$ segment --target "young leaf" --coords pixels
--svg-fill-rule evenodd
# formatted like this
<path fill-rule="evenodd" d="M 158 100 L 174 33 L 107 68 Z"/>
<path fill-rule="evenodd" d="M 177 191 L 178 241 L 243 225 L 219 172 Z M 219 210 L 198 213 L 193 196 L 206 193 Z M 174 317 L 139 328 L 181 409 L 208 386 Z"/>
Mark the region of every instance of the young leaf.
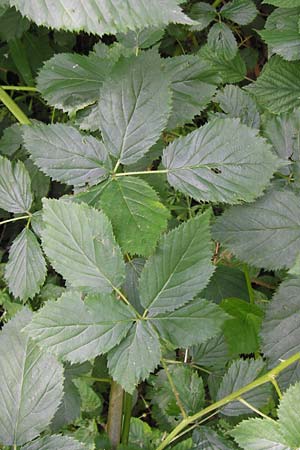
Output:
<path fill-rule="evenodd" d="M 141 381 L 147 378 L 151 372 L 155 369 L 159 362 L 161 354 L 158 336 L 151 324 L 147 321 L 138 320 L 133 327 L 125 339 L 116 347 L 108 353 L 108 366 L 110 373 L 115 381 L 121 385 L 127 392 L 132 393 L 136 385 Z"/>
<path fill-rule="evenodd" d="M 144 181 L 135 177 L 121 177 L 112 181 L 106 188 L 100 198 L 99 205 L 111 221 L 116 238 L 123 251 L 133 254 L 148 256 L 152 253 L 161 234 L 167 227 L 167 220 L 169 217 L 169 212 L 160 201 L 155 191 Z"/>
<path fill-rule="evenodd" d="M 1 394 L 0 399 L 0 440 L 2 444 L 12 446 L 22 445 L 38 436 L 49 424 L 61 400 L 63 393 L 63 370 L 59 363 L 50 355 L 41 351 L 29 337 L 27 333 L 21 331 L 30 321 L 32 316 L 29 310 L 24 309 L 5 325 L 0 335 L 0 346 L 1 350 L 0 367 Z"/>
<path fill-rule="evenodd" d="M 75 111 L 93 103 L 98 100 L 100 88 L 103 82 L 109 74 L 113 65 L 108 58 L 102 58 L 92 53 L 88 56 L 69 53 L 56 54 L 49 60 L 45 62 L 37 78 L 37 87 L 47 102 L 52 106 L 67 112 Z"/>
<path fill-rule="evenodd" d="M 230 433 L 242 449 L 247 450 L 292 450 L 285 442 L 280 429 L 278 422 L 266 419 L 255 418 L 253 419 L 245 420 L 238 424 Z"/>
<path fill-rule="evenodd" d="M 105 215 L 101 212 L 82 204 L 68 203 L 63 201 L 45 199 L 43 219 L 44 225 L 42 232 L 43 247 L 45 252 L 54 268 L 73 286 L 89 292 L 98 292 L 107 293 L 120 286 L 124 278 L 125 267 L 120 250 L 115 241 L 111 225 Z"/>
<path fill-rule="evenodd" d="M 141 56 L 122 59 L 114 68 L 110 77 L 103 85 L 100 94 L 99 112 L 100 116 L 100 127 L 107 150 L 123 164 L 132 164 L 140 159 L 158 139 L 166 125 L 170 109 L 170 94 L 168 90 L 169 80 L 162 74 L 160 56 L 152 51 L 141 53 Z"/>
<path fill-rule="evenodd" d="M 177 139 L 166 148 L 163 155 L 163 164 L 166 168 L 169 183 L 177 189 L 199 201 L 225 202 L 232 204 L 241 203 L 241 201 L 252 201 L 262 194 L 278 164 L 277 158 L 271 153 L 270 148 L 266 141 L 257 135 L 257 131 L 249 128 L 240 123 L 238 119 L 215 119 L 184 137 Z"/>
<path fill-rule="evenodd" d="M 57 435 L 50 436 L 46 436 L 34 441 L 22 447 L 21 450 L 56 450 L 60 449 L 67 450 L 85 450 L 86 447 L 78 441 L 72 438 L 67 436 Z"/>
<path fill-rule="evenodd" d="M 88 296 L 83 303 L 79 292 L 69 292 L 62 295 L 58 301 L 48 301 L 44 307 L 34 316 L 32 321 L 26 329 L 29 334 L 43 347 L 63 359 L 74 363 L 89 360 L 100 354 L 107 352 L 120 343 L 132 326 L 135 316 L 121 301 L 116 299 L 109 295 L 103 295 L 97 294 L 92 296 Z"/>
<path fill-rule="evenodd" d="M 156 315 L 151 322 L 155 325 L 159 332 L 160 336 L 173 344 L 177 347 L 189 347 L 189 346 L 202 343 L 215 336 L 221 331 L 221 328 L 228 316 L 215 304 L 202 299 L 196 299 L 171 313 L 164 313 Z"/>
<path fill-rule="evenodd" d="M 263 267 L 266 269 L 288 268 L 292 266 L 300 250 L 300 207 L 296 195 L 289 191 L 276 191 L 272 190 L 253 204 L 234 207 L 227 210 L 222 216 L 218 218 L 213 228 L 213 235 L 215 239 L 219 241 L 233 252 L 239 259 L 257 267 Z"/>
<path fill-rule="evenodd" d="M 299 334 L 300 322 L 300 309 L 299 305 L 300 289 L 300 278 L 291 278 L 282 282 L 278 290 L 271 301 L 267 306 L 265 318 L 263 322 L 262 330 L 261 334 L 263 343 L 262 348 L 265 355 L 268 359 L 269 366 L 273 367 L 281 361 L 286 359 L 300 350 Z M 300 370 L 300 362 L 294 365 L 291 372 L 287 371 L 286 377 L 290 383 L 299 378 Z"/>
<path fill-rule="evenodd" d="M 255 18 L 258 12 L 255 5 L 252 0 L 234 0 L 227 3 L 221 8 L 220 12 L 221 16 L 228 20 L 230 20 L 241 25 L 246 25 L 252 22 Z"/>
<path fill-rule="evenodd" d="M 36 237 L 28 228 L 24 228 L 14 241 L 10 249 L 8 261 L 5 268 L 5 277 L 9 287 L 10 292 L 16 297 L 18 297 L 23 300 L 35 297 L 33 296 L 39 292 L 41 286 L 44 282 L 46 275 L 46 263 L 39 244 Z"/>
<path fill-rule="evenodd" d="M 149 2 L 134 0 L 127 0 L 126 7 L 117 7 L 113 0 L 85 0 L 84 4 L 79 0 L 57 0 L 54 10 L 51 0 L 45 0 L 45 2 L 37 7 L 35 0 L 10 0 L 10 5 L 15 7 L 24 15 L 33 21 L 38 25 L 43 25 L 51 28 L 64 29 L 71 31 L 76 31 L 83 30 L 87 32 L 100 35 L 107 34 L 115 34 L 119 32 L 144 28 L 148 26 L 156 26 L 165 25 L 171 22 L 193 25 L 193 21 L 186 16 L 179 7 L 177 0 L 152 0 Z"/>
<path fill-rule="evenodd" d="M 278 8 L 268 17 L 264 30 L 259 31 L 259 34 L 268 45 L 270 53 L 275 53 L 281 56 L 286 60 L 291 61 L 300 59 L 300 34 L 299 30 L 300 8 L 288 9 L 282 8 Z"/>
<path fill-rule="evenodd" d="M 149 310 L 150 315 L 154 315 L 175 309 L 189 301 L 206 286 L 214 269 L 211 263 L 211 258 L 212 254 L 211 250 L 209 226 L 210 213 L 209 211 L 204 214 L 199 215 L 185 223 L 163 236 L 154 255 L 147 261 L 142 272 L 140 280 L 140 293 L 142 305 Z"/>
<path fill-rule="evenodd" d="M 109 156 L 103 144 L 92 136 L 84 136 L 75 128 L 68 125 L 60 124 L 46 125 L 41 123 L 39 124 L 26 127 L 23 134 L 26 149 L 28 150 L 34 163 L 47 175 L 51 176 L 52 179 L 71 185 L 78 186 L 86 184 L 94 185 L 107 178 L 111 167 Z"/>
<path fill-rule="evenodd" d="M 300 70 L 300 62 L 288 62 L 277 56 L 273 56 L 265 65 L 261 73 L 256 82 L 252 83 L 247 89 L 255 96 L 260 104 L 271 112 L 276 114 L 291 110 L 299 106 L 300 106 L 300 80 L 298 75 Z"/>
<path fill-rule="evenodd" d="M 17 161 L 16 163 L 12 163 L 4 157 L 0 156 L 0 207 L 7 211 L 15 213 L 23 213 L 29 211 L 32 203 L 32 197 L 30 185 L 30 179 L 29 175 L 21 161 Z"/>
<path fill-rule="evenodd" d="M 233 59 L 236 55 L 238 50 L 237 42 L 230 28 L 226 24 L 222 23 L 215 23 L 209 31 L 207 40 L 208 48 L 218 56 L 225 59 L 225 60 L 229 60 Z"/>
<path fill-rule="evenodd" d="M 252 382 L 261 375 L 263 374 L 265 367 L 265 362 L 261 359 L 251 360 L 237 360 L 233 362 L 223 378 L 217 393 L 217 400 L 219 400 L 248 384 Z M 266 384 L 251 390 L 242 396 L 243 399 L 257 408 L 265 406 L 268 402 L 271 392 L 270 385 Z M 234 401 L 222 408 L 222 414 L 229 416 L 235 416 L 254 413 L 249 408 L 238 401 Z"/>

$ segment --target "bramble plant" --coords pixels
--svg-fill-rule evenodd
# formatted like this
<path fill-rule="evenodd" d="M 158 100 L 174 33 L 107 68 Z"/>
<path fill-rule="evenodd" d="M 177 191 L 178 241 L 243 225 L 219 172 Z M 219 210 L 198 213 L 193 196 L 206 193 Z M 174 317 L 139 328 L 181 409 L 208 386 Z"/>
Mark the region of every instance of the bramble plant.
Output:
<path fill-rule="evenodd" d="M 294 450 L 300 448 L 300 264 L 300 78 L 300 0 L 236 0 L 207 2 L 168 0 L 62 0 L 56 1 L 2 0 L 0 8 L 2 135 L 0 139 L 1 288 L 0 377 L 0 448 L 18 450 L 108 450 L 271 449 Z"/>

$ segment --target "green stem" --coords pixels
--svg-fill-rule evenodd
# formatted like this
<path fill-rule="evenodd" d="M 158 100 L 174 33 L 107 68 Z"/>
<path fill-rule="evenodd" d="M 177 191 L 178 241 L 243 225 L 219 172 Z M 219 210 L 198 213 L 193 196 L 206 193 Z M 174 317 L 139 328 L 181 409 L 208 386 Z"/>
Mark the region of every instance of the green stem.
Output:
<path fill-rule="evenodd" d="M 270 380 L 274 387 L 280 400 L 282 399 L 282 393 L 276 379 L 274 378 L 276 377 L 271 377 Z"/>
<path fill-rule="evenodd" d="M 20 86 L 8 85 L 4 85 L 0 87 L 4 90 L 20 91 L 37 92 L 38 92 L 38 89 L 36 87 L 28 86 Z"/>
<path fill-rule="evenodd" d="M 170 385 L 172 391 L 176 400 L 176 402 L 179 408 L 184 419 L 185 419 L 188 417 L 186 412 L 184 408 L 180 399 L 179 394 L 173 380 L 171 375 L 165 362 L 163 358 L 161 359 L 161 363 L 164 369 Z"/>
<path fill-rule="evenodd" d="M 125 392 L 124 397 L 124 408 L 123 406 L 124 412 L 124 416 L 122 430 L 122 434 L 121 443 L 126 445 L 128 444 L 130 427 L 131 416 L 132 408 L 132 402 L 133 398 L 131 394 Z"/>
<path fill-rule="evenodd" d="M 132 176 L 137 175 L 143 175 L 156 174 L 167 173 L 170 171 L 167 169 L 164 169 L 160 170 L 150 171 L 145 171 L 129 172 L 117 173 L 113 174 L 113 177 Z"/>
<path fill-rule="evenodd" d="M 97 382 L 101 382 L 110 384 L 112 381 L 111 379 L 107 378 L 101 378 L 85 375 L 81 375 L 80 378 L 82 378 L 92 381 Z"/>
<path fill-rule="evenodd" d="M 27 219 L 31 218 L 31 215 L 25 215 L 27 216 L 22 216 L 16 217 L 2 221 L 1 220 L 0 225 L 2 225 L 10 222 L 14 222 L 20 220 Z"/>
<path fill-rule="evenodd" d="M 217 8 L 222 2 L 222 0 L 215 0 L 212 5 L 213 8 Z"/>
<path fill-rule="evenodd" d="M 164 450 L 185 428 L 194 422 L 198 420 L 217 409 L 218 409 L 237 399 L 247 392 L 268 382 L 272 382 L 275 377 L 284 370 L 291 365 L 300 360 L 300 353 L 296 353 L 285 361 L 282 362 L 277 366 L 269 372 L 250 383 L 238 390 L 198 412 L 197 413 L 182 420 L 179 424 L 166 438 L 160 445 L 156 450 Z"/>
<path fill-rule="evenodd" d="M 25 125 L 30 125 L 31 123 L 29 119 L 23 112 L 11 97 L 0 87 L 0 99 L 3 103 L 15 117 L 19 122 L 20 124 Z"/>
<path fill-rule="evenodd" d="M 244 270 L 244 275 L 246 280 L 248 291 L 249 299 L 251 304 L 254 304 L 255 302 L 255 297 L 251 282 L 250 276 L 249 273 L 248 267 L 245 263 L 244 267 L 243 272 Z"/>
<path fill-rule="evenodd" d="M 116 449 L 120 442 L 121 437 L 122 415 L 123 398 L 124 392 L 121 386 L 114 381 L 112 381 L 111 385 L 108 414 L 107 431 L 113 450 Z"/>

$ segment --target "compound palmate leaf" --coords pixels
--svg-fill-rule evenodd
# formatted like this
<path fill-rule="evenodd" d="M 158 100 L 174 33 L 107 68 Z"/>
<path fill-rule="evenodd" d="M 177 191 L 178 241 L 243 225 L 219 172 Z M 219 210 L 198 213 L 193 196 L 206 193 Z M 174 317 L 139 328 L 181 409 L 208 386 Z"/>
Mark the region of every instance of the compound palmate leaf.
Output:
<path fill-rule="evenodd" d="M 100 206 L 111 221 L 117 241 L 125 252 L 147 256 L 151 254 L 162 231 L 166 230 L 169 212 L 159 200 L 158 196 L 151 186 L 141 179 L 134 177 L 121 177 L 114 180 L 106 187 L 100 198 Z"/>
<path fill-rule="evenodd" d="M 23 163 L 19 161 L 15 163 L 11 163 L 7 158 L 0 156 L 0 207 L 7 211 L 15 213 L 21 213 L 28 212 L 30 209 L 32 201 L 32 196 L 30 184 L 30 177 Z"/>
<path fill-rule="evenodd" d="M 229 209 L 222 216 L 218 218 L 213 228 L 213 236 L 242 260 L 257 267 L 263 267 L 267 269 L 289 268 L 293 265 L 300 250 L 300 209 L 297 196 L 293 192 L 285 191 L 278 191 L 272 190 L 263 197 L 251 205 L 236 206 Z"/>
<path fill-rule="evenodd" d="M 278 164 L 277 158 L 271 153 L 270 148 L 266 141 L 257 135 L 257 131 L 240 123 L 238 119 L 216 119 L 184 137 L 177 139 L 165 149 L 163 157 L 163 164 L 166 168 L 169 183 L 177 189 L 199 201 L 224 202 L 234 204 L 244 201 L 251 201 L 262 194 Z"/>
<path fill-rule="evenodd" d="M 69 292 L 64 294 L 58 301 L 48 301 L 43 309 L 38 312 L 34 317 L 31 324 L 27 327 L 27 331 L 39 344 L 60 357 L 73 363 L 78 362 L 83 362 L 93 358 L 99 354 L 107 352 L 117 345 L 121 340 L 126 335 L 133 323 L 135 316 L 129 308 L 119 300 L 109 295 L 102 295 L 98 294 L 89 296 L 83 301 L 79 292 Z"/>
<path fill-rule="evenodd" d="M 140 56 L 122 59 L 114 68 L 109 79 L 104 82 L 100 94 L 99 110 L 100 116 L 100 127 L 107 150 L 124 164 L 132 164 L 141 158 L 158 139 L 161 133 L 166 126 L 170 110 L 170 93 L 168 89 L 168 78 L 164 76 L 161 67 L 161 60 L 158 54 L 153 51 L 149 51 L 141 54 Z"/>
<path fill-rule="evenodd" d="M 67 450 L 85 450 L 85 446 L 78 441 L 70 437 L 66 436 L 56 435 L 47 436 L 34 441 L 22 447 L 21 450 L 56 450 L 60 449 Z"/>
<path fill-rule="evenodd" d="M 110 163 L 109 156 L 102 142 L 91 136 L 84 136 L 74 127 L 62 124 L 46 125 L 42 123 L 26 127 L 23 134 L 25 146 L 29 152 L 34 163 L 47 175 L 53 179 L 64 183 L 76 186 L 84 185 L 86 183 L 93 185 L 98 183 L 107 177 L 111 168 Z"/>
<path fill-rule="evenodd" d="M 30 322 L 32 315 L 29 310 L 23 309 L 4 327 L 0 335 L 0 379 L 1 385 L 0 408 L 0 442 L 5 445 L 22 445 L 38 436 L 50 422 L 61 400 L 63 393 L 63 369 L 53 356 L 43 352 L 29 337 L 27 333 L 20 331 Z"/>
<path fill-rule="evenodd" d="M 24 300 L 31 298 L 38 292 L 45 279 L 46 273 L 46 263 L 39 244 L 36 237 L 28 228 L 24 228 L 14 241 L 10 249 L 8 262 L 5 268 L 5 277 L 10 290 L 16 298 L 18 297 Z"/>
<path fill-rule="evenodd" d="M 99 291 L 108 293 L 121 285 L 125 275 L 125 266 L 120 249 L 116 243 L 113 235 L 111 225 L 104 213 L 96 210 L 84 204 L 67 203 L 62 200 L 49 200 L 45 199 L 43 216 L 44 226 L 42 231 L 43 245 L 45 252 L 54 268 L 73 286 L 89 292 Z"/>
<path fill-rule="evenodd" d="M 10 0 L 10 5 L 16 7 L 21 13 L 29 18 L 39 25 L 44 25 L 53 28 L 72 30 L 82 30 L 99 35 L 108 34 L 114 34 L 117 32 L 125 32 L 129 29 L 133 30 L 150 26 L 158 26 L 173 22 L 185 24 L 194 24 L 194 22 L 185 15 L 180 8 L 177 0 L 140 0 L 59 0 L 55 2 L 55 9 L 51 0 L 46 0 L 37 7 L 35 0 Z"/>
<path fill-rule="evenodd" d="M 211 263 L 212 251 L 210 240 L 209 223 L 210 211 L 199 215 L 178 227 L 162 237 L 154 254 L 147 262 L 141 274 L 140 283 L 140 290 L 141 302 L 144 307 L 149 310 L 150 315 L 171 311 L 189 301 L 206 286 L 214 270 Z"/>

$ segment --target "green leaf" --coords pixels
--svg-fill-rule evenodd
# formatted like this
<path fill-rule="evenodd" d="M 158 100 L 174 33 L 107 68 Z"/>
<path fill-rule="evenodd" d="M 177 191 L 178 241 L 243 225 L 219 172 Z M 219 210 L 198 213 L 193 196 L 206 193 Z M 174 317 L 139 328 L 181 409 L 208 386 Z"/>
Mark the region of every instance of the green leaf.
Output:
<path fill-rule="evenodd" d="M 5 445 L 22 445 L 38 436 L 49 424 L 61 400 L 63 393 L 63 370 L 59 363 L 50 355 L 41 351 L 29 337 L 27 333 L 21 331 L 30 321 L 32 316 L 29 310 L 24 309 L 3 327 L 0 336 L 0 347 L 1 351 L 0 364 L 0 379 L 1 385 L 0 408 L 0 442 Z"/>
<path fill-rule="evenodd" d="M 183 55 L 175 57 L 169 58 L 164 61 L 166 71 L 171 80 L 172 96 L 172 110 L 168 125 L 169 130 L 183 125 L 187 122 L 191 121 L 195 115 L 200 113 L 208 104 L 211 100 L 216 90 L 218 78 L 213 72 L 209 63 L 200 59 L 198 55 Z"/>
<path fill-rule="evenodd" d="M 144 310 L 140 302 L 140 296 L 138 288 L 140 275 L 144 266 L 145 262 L 144 258 L 136 258 L 129 260 L 126 264 L 126 276 L 125 281 L 122 287 L 122 290 L 132 306 L 141 314 L 143 314 Z"/>
<path fill-rule="evenodd" d="M 198 53 L 200 57 L 209 63 L 214 74 L 220 77 L 223 83 L 235 83 L 243 80 L 246 75 L 247 70 L 245 62 L 241 56 L 239 51 L 234 58 L 230 60 L 227 60 L 223 58 L 211 51 L 208 45 L 203 45 Z"/>
<path fill-rule="evenodd" d="M 261 73 L 256 82 L 252 83 L 248 88 L 249 92 L 253 94 L 261 105 L 263 107 L 273 113 L 278 114 L 282 112 L 288 111 L 300 106 L 300 81 L 299 76 L 300 66 L 300 62 L 288 62 L 277 56 L 273 56 L 265 65 Z"/>
<path fill-rule="evenodd" d="M 205 426 L 201 426 L 193 432 L 193 439 L 194 447 L 191 447 L 197 450 L 230 450 L 234 448 L 230 441 L 226 441 L 225 439 L 212 429 Z"/>
<path fill-rule="evenodd" d="M 62 53 L 53 56 L 50 60 L 46 61 L 39 73 L 37 80 L 37 88 L 49 104 L 57 109 L 61 109 L 66 112 L 72 112 L 85 107 L 98 100 L 100 89 L 104 80 L 109 74 L 112 68 L 113 64 L 108 58 L 102 58 L 93 53 L 88 56 L 69 53 Z"/>
<path fill-rule="evenodd" d="M 191 348 L 191 354 L 193 363 L 203 367 L 207 367 L 208 369 L 219 370 L 225 368 L 226 364 L 231 358 L 229 354 L 229 351 L 222 332 L 216 336 L 210 339 L 204 343 Z"/>
<path fill-rule="evenodd" d="M 141 381 L 147 378 L 152 371 L 157 367 L 161 356 L 158 336 L 150 323 L 147 321 L 138 320 L 134 325 L 125 339 L 115 348 L 108 353 L 108 365 L 109 371 L 115 381 L 121 385 L 125 391 L 132 393 L 136 385 Z"/>
<path fill-rule="evenodd" d="M 169 212 L 160 201 L 155 191 L 144 181 L 135 177 L 121 177 L 115 179 L 109 184 L 101 195 L 99 205 L 111 221 L 116 238 L 123 251 L 133 254 L 148 256 L 152 253 L 161 234 L 167 227 L 167 220 L 169 217 Z"/>
<path fill-rule="evenodd" d="M 136 50 L 141 49 L 146 49 L 152 46 L 162 39 L 164 32 L 164 28 L 152 27 L 147 28 L 136 31 L 130 31 L 125 34 L 121 33 L 117 34 L 118 42 L 122 45 L 127 48 L 131 48 Z"/>
<path fill-rule="evenodd" d="M 204 214 L 199 215 L 178 227 L 162 237 L 155 253 L 146 263 L 142 272 L 140 280 L 140 293 L 142 305 L 147 308 L 152 316 L 161 313 L 174 310 L 185 303 L 189 301 L 206 286 L 214 269 L 211 263 L 212 251 L 210 241 L 209 223 L 210 215 L 209 211 Z"/>
<path fill-rule="evenodd" d="M 97 294 L 90 296 L 83 302 L 79 293 L 75 292 L 70 292 L 62 295 L 58 301 L 48 301 L 44 307 L 34 316 L 32 322 L 27 328 L 28 333 L 43 347 L 50 351 L 59 357 L 72 363 L 83 362 L 91 359 L 100 354 L 107 352 L 120 343 L 132 326 L 135 316 L 120 300 L 117 300 L 109 295 Z"/>
<path fill-rule="evenodd" d="M 22 132 L 22 126 L 18 124 L 14 124 L 4 129 L 2 136 L 0 140 L 0 153 L 9 157 L 12 157 L 20 148 L 23 143 Z"/>
<path fill-rule="evenodd" d="M 269 47 L 269 52 L 278 54 L 286 60 L 291 61 L 300 59 L 300 34 L 299 30 L 300 8 L 288 9 L 282 8 L 278 8 L 268 17 L 264 30 L 259 31 L 260 35 Z"/>
<path fill-rule="evenodd" d="M 223 328 L 224 334 L 230 350 L 232 354 L 250 354 L 259 351 L 259 332 L 263 316 L 263 312 L 260 308 L 253 304 L 251 304 L 237 298 L 229 298 L 222 301 L 221 308 L 233 318 L 226 321 Z"/>
<path fill-rule="evenodd" d="M 32 203 L 32 197 L 30 185 L 30 178 L 28 173 L 25 168 L 24 164 L 20 161 L 12 163 L 4 157 L 0 156 L 0 207 L 7 211 L 15 213 L 23 213 L 29 211 Z"/>
<path fill-rule="evenodd" d="M 34 295 L 38 293 L 42 284 L 44 283 L 46 275 L 46 263 L 39 244 L 36 237 L 28 228 L 24 228 L 14 241 L 10 249 L 8 262 L 5 268 L 5 277 L 9 287 L 10 292 L 16 297 L 18 297 L 23 300 L 34 297 Z"/>
<path fill-rule="evenodd" d="M 88 381 L 82 378 L 78 378 L 74 380 L 74 383 L 77 387 L 79 391 L 81 399 L 81 412 L 93 413 L 95 412 L 99 414 L 101 410 L 102 403 L 100 398 L 98 394 L 94 391 L 93 387 L 88 384 Z"/>
<path fill-rule="evenodd" d="M 43 123 L 26 127 L 23 134 L 25 146 L 29 152 L 34 163 L 47 175 L 51 176 L 52 179 L 71 185 L 78 186 L 86 184 L 94 185 L 108 177 L 111 166 L 109 156 L 103 144 L 92 136 L 84 136 L 74 127 L 62 124 L 44 125 Z"/>
<path fill-rule="evenodd" d="M 140 159 L 158 139 L 167 122 L 170 110 L 170 94 L 168 90 L 169 80 L 162 74 L 160 56 L 153 51 L 143 52 L 139 57 L 124 58 L 114 68 L 109 79 L 104 82 L 100 94 L 99 112 L 100 116 L 100 127 L 107 150 L 123 164 L 132 164 Z"/>
<path fill-rule="evenodd" d="M 17 11 L 13 8 L 8 8 L 0 17 L 0 37 L 2 41 L 8 41 L 12 40 L 16 38 L 20 38 L 26 30 L 28 30 L 30 26 L 30 22 L 25 18 Z M 1 8 L 3 4 L 3 0 L 1 6 Z"/>
<path fill-rule="evenodd" d="M 120 250 L 115 241 L 111 225 L 105 215 L 101 212 L 82 204 L 68 203 L 63 201 L 45 199 L 43 218 L 44 226 L 42 231 L 43 247 L 46 254 L 54 268 L 58 272 L 73 286 L 89 292 L 97 292 L 107 293 L 120 286 L 124 278 L 125 267 Z"/>
<path fill-rule="evenodd" d="M 259 129 L 260 123 L 260 116 L 255 102 L 252 97 L 237 86 L 231 85 L 226 85 L 223 90 L 219 90 L 214 99 L 219 104 L 222 109 L 229 117 L 234 118 L 240 118 L 240 121 L 249 127 L 251 127 Z"/>
<path fill-rule="evenodd" d="M 163 156 L 163 164 L 166 168 L 169 183 L 175 188 L 199 201 L 225 202 L 231 204 L 240 203 L 244 201 L 252 201 L 263 193 L 264 189 L 268 184 L 273 172 L 278 166 L 278 161 L 270 151 L 270 146 L 262 138 L 257 135 L 257 130 L 251 129 L 240 123 L 238 119 L 215 119 L 184 137 L 174 140 L 165 150 Z"/>
<path fill-rule="evenodd" d="M 159 332 L 160 336 L 173 344 L 177 347 L 189 347 L 189 346 L 202 343 L 215 336 L 221 331 L 221 328 L 228 316 L 215 304 L 202 299 L 196 299 L 171 313 L 157 314 L 151 322 L 155 325 Z"/>
<path fill-rule="evenodd" d="M 216 10 L 210 4 L 202 2 L 198 2 L 194 4 L 193 4 L 189 13 L 189 16 L 198 24 L 194 25 L 193 24 L 192 30 L 199 31 L 201 31 L 205 29 L 214 19 L 216 15 Z"/>
<path fill-rule="evenodd" d="M 278 191 L 272 190 L 263 197 L 250 205 L 237 206 L 226 210 L 224 214 L 218 218 L 213 228 L 213 236 L 240 259 L 256 267 L 263 267 L 266 269 L 288 268 L 292 266 L 300 250 L 300 209 L 297 196 L 293 192 L 287 191 Z"/>
<path fill-rule="evenodd" d="M 63 426 L 68 425 L 73 422 L 80 417 L 81 409 L 81 401 L 78 389 L 70 378 L 66 374 L 65 370 L 64 393 L 63 398 L 55 415 L 51 422 L 51 431 L 59 431 Z"/>
<path fill-rule="evenodd" d="M 29 157 L 28 159 L 25 160 L 24 165 L 30 176 L 31 182 L 31 189 L 34 197 L 35 203 L 35 207 L 40 207 L 42 198 L 47 196 L 50 188 L 51 182 L 50 177 L 46 176 L 43 172 L 42 173 Z"/>
<path fill-rule="evenodd" d="M 217 401 L 247 385 L 263 374 L 265 370 L 265 362 L 261 359 L 250 359 L 246 360 L 237 360 L 233 362 L 224 376 L 217 393 Z M 271 388 L 269 384 L 266 384 L 251 390 L 242 396 L 243 399 L 255 407 L 260 408 L 266 405 L 271 395 Z M 237 416 L 245 414 L 253 414 L 253 411 L 243 404 L 238 401 L 233 401 L 221 409 L 222 414 L 229 416 Z"/>
<path fill-rule="evenodd" d="M 246 25 L 252 22 L 255 18 L 258 12 L 254 3 L 250 0 L 234 0 L 227 3 L 221 8 L 220 12 L 221 16 L 228 20 L 230 20 L 241 25 Z"/>
<path fill-rule="evenodd" d="M 268 304 L 261 332 L 262 340 L 262 349 L 265 355 L 268 359 L 268 366 L 273 367 L 281 361 L 286 359 L 300 350 L 299 336 L 300 318 L 299 312 L 300 278 L 291 278 L 282 282 L 278 290 L 273 297 L 272 301 Z M 300 366 L 299 362 L 290 369 L 292 370 L 287 370 L 284 376 L 288 380 L 289 384 L 300 378 Z"/>
<path fill-rule="evenodd" d="M 71 31 L 85 30 L 86 32 L 101 35 L 106 34 L 114 34 L 118 32 L 125 32 L 130 29 L 133 30 L 153 26 L 165 25 L 171 22 L 186 24 L 193 24 L 193 21 L 186 16 L 179 7 L 177 0 L 158 0 L 152 0 L 151 3 L 143 1 L 131 0 L 127 0 L 126 5 L 117 7 L 112 0 L 86 0 L 84 4 L 79 0 L 58 0 L 53 10 L 51 0 L 45 0 L 45 2 L 37 7 L 35 0 L 10 0 L 10 5 L 16 7 L 21 13 L 40 25 L 44 25 L 51 28 L 64 29 Z"/>
<path fill-rule="evenodd" d="M 288 443 L 290 447 L 294 448 L 298 448 L 300 444 L 300 417 L 298 413 L 298 407 L 300 400 L 300 384 L 298 383 L 293 386 L 290 386 L 284 395 L 280 402 L 278 409 L 278 416 L 280 425 L 281 433 L 284 438 L 284 442 Z"/>
<path fill-rule="evenodd" d="M 216 23 L 210 28 L 207 39 L 208 48 L 218 56 L 225 59 L 225 60 L 229 60 L 233 59 L 236 55 L 238 50 L 237 42 L 231 30 L 226 24 L 222 23 Z"/>
<path fill-rule="evenodd" d="M 285 8 L 291 8 L 299 6 L 299 0 L 264 0 L 263 3 L 265 3 L 280 7 Z"/>
<path fill-rule="evenodd" d="M 280 427 L 278 422 L 266 419 L 255 418 L 255 419 L 244 420 L 235 427 L 230 433 L 235 439 L 239 446 L 245 450 L 291 450 L 288 445 L 284 443 L 284 439 L 280 432 Z"/>
<path fill-rule="evenodd" d="M 47 436 L 34 441 L 22 447 L 21 450 L 55 450 L 59 449 L 70 450 L 85 450 L 86 447 L 78 441 L 70 437 L 66 436 L 56 435 Z"/>

